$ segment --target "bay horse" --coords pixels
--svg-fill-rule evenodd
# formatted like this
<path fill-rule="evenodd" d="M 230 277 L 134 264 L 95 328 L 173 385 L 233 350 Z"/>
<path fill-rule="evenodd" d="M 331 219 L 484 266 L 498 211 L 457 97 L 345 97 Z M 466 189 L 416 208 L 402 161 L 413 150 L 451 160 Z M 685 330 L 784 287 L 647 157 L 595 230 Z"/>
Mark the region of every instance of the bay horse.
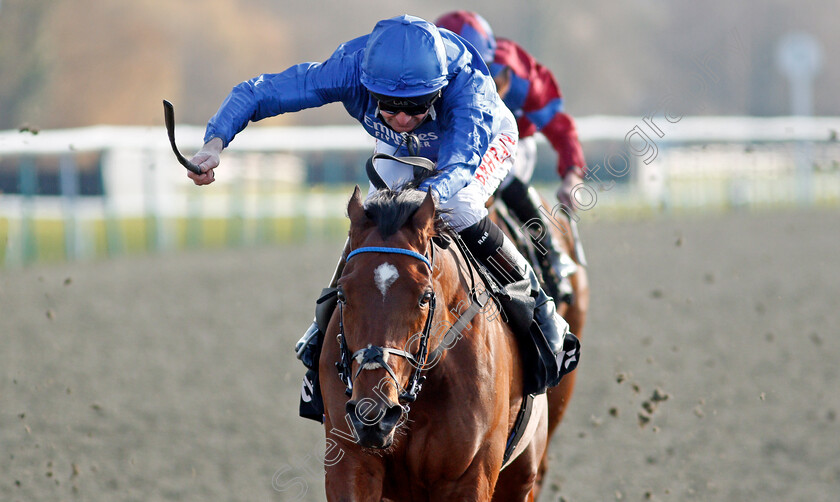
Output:
<path fill-rule="evenodd" d="M 507 439 L 522 402 L 523 373 L 516 337 L 498 315 L 489 315 L 495 307 L 477 285 L 464 258 L 453 245 L 439 249 L 432 239 L 445 231 L 431 195 L 413 190 L 375 192 L 363 203 L 357 186 L 348 204 L 350 252 L 338 284 L 338 305 L 327 327 L 319 363 L 325 414 L 326 451 L 324 456 L 326 493 L 329 501 L 376 502 L 384 501 L 534 501 L 533 488 L 546 447 L 547 418 L 544 413 L 524 451 L 502 471 Z M 503 491 L 494 492 L 501 471 L 506 480 Z"/>
<path fill-rule="evenodd" d="M 542 206 L 549 228 L 537 228 L 538 240 L 552 235 L 560 245 L 561 249 L 570 256 L 577 265 L 577 271 L 570 277 L 573 293 L 572 304 L 557 301 L 557 311 L 569 324 L 570 332 L 576 335 L 583 345 L 582 335 L 590 303 L 590 288 L 582 248 L 576 245 L 577 234 L 570 221 L 579 217 L 567 211 L 560 205 L 551 206 L 541 195 Z M 553 435 L 563 418 L 573 393 L 578 370 L 565 375 L 559 384 L 547 390 L 548 406 L 548 422 L 547 439 L 550 445 Z M 526 257 L 531 254 L 527 248 L 531 246 L 532 252 L 538 252 L 528 241 L 528 229 L 500 207 L 501 201 L 491 200 L 489 204 L 491 217 L 508 235 Z M 546 448 L 539 467 L 534 492 L 537 499 L 544 483 L 549 461 L 549 449 Z M 537 262 L 531 263 L 535 270 L 541 270 Z M 500 484 L 505 482 L 504 475 Z"/>

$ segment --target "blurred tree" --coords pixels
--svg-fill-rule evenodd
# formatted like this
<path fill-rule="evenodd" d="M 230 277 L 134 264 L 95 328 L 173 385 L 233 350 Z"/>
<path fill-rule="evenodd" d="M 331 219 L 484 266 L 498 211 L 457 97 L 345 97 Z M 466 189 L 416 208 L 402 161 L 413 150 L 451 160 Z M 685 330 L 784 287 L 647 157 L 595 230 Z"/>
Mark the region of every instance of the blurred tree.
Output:
<path fill-rule="evenodd" d="M 0 19 L 0 129 L 16 128 L 25 125 L 21 114 L 37 97 L 42 90 L 48 70 L 40 29 L 50 2 L 46 0 L 6 0 Z"/>
<path fill-rule="evenodd" d="M 302 2 L 290 0 L 133 0 L 5 0 L 0 17 L 0 130 L 28 124 L 39 127 L 66 127 L 99 124 L 161 124 L 160 100 L 167 97 L 177 105 L 179 121 L 203 125 L 235 83 L 265 72 L 276 72 L 301 61 L 323 61 L 343 41 L 368 33 L 378 20 L 407 12 L 432 20 L 453 8 L 448 0 L 428 0 L 419 4 L 383 6 L 382 0 L 356 0 L 352 3 L 317 0 Z M 840 31 L 835 29 L 831 0 L 747 0 L 737 3 L 719 0 L 705 2 L 644 0 L 575 2 L 571 0 L 533 0 L 526 2 L 465 0 L 457 7 L 479 11 L 493 26 L 497 35 L 518 41 L 558 76 L 570 113 L 644 115 L 658 111 L 664 99 L 670 99 L 672 113 L 773 115 L 788 113 L 786 81 L 776 70 L 773 58 L 778 39 L 790 30 L 811 32 L 825 48 L 826 62 L 815 82 L 815 114 L 840 114 L 840 97 L 831 84 L 840 80 L 840 63 L 830 48 L 840 46 Z M 288 123 L 308 124 L 353 123 L 339 105 L 268 120 L 269 124 Z M 714 79 L 698 83 L 703 60 L 709 63 Z"/>
<path fill-rule="evenodd" d="M 232 86 L 248 76 L 264 71 L 274 52 L 287 46 L 281 28 L 284 22 L 267 12 L 249 7 L 247 0 L 184 0 L 176 3 L 163 0 L 134 0 L 130 2 L 114 2 L 99 0 L 14 0 L 5 6 L 1 17 L 0 44 L 0 128 L 14 127 L 24 122 L 47 128 L 102 124 L 158 124 L 162 122 L 161 99 L 169 98 L 179 105 L 179 120 L 195 123 L 206 122 Z"/>

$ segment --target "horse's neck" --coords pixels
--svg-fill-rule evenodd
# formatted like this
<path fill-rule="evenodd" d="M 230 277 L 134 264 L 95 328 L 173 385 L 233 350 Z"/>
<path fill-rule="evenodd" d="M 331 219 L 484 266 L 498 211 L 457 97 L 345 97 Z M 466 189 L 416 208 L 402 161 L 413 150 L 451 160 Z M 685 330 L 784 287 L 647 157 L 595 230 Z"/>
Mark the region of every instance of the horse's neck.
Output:
<path fill-rule="evenodd" d="M 475 328 L 477 319 L 481 312 L 469 312 L 472 303 L 475 299 L 473 290 L 483 287 L 480 277 L 471 267 L 470 263 L 454 245 L 446 249 L 436 249 L 438 263 L 435 268 L 434 288 L 438 297 L 437 307 L 440 311 L 435 322 L 440 326 L 447 327 L 458 324 L 458 321 L 465 321 L 469 327 L 465 327 L 456 334 L 458 343 L 462 342 L 471 330 Z M 452 347 L 448 347 L 447 352 L 451 352 Z"/>
<path fill-rule="evenodd" d="M 489 303 L 494 301 L 491 297 L 470 319 L 462 318 L 476 299 L 472 293 L 479 293 L 484 287 L 483 281 L 454 244 L 445 250 L 438 249 L 434 286 L 438 296 L 437 307 L 441 312 L 436 315 L 436 324 L 442 329 L 432 331 L 436 333 L 434 344 L 430 344 L 429 350 L 434 351 L 442 344 L 446 348 L 440 361 L 426 373 L 427 385 L 431 388 L 462 389 L 467 385 L 475 395 L 488 396 L 498 391 L 498 386 L 510 381 L 508 377 L 496 381 L 484 379 L 476 381 L 474 374 L 503 374 L 511 368 L 505 366 L 505 355 L 515 351 L 516 340 L 502 321 L 498 311 Z M 446 403 L 436 401 L 430 406 L 439 411 L 441 405 L 445 406 L 458 405 L 463 396 L 454 392 L 438 392 L 439 400 L 448 395 Z M 466 322 L 464 328 L 445 343 L 445 330 L 458 323 L 459 319 Z"/>
<path fill-rule="evenodd" d="M 452 303 L 456 304 L 464 297 L 469 297 L 470 279 L 470 266 L 456 246 L 454 244 L 445 249 L 437 248 L 434 251 L 437 256 L 438 265 L 434 278 L 436 290 L 437 289 L 447 292 L 444 303 L 448 304 Z M 457 284 L 453 285 L 452 281 L 457 281 Z M 453 302 L 453 297 L 459 297 Z"/>

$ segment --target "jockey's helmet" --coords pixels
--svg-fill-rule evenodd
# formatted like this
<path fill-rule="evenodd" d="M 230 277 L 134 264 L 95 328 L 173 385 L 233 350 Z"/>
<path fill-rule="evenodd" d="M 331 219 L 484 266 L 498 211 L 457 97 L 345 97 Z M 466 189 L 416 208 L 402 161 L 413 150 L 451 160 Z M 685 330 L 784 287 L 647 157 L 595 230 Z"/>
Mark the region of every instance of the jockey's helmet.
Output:
<path fill-rule="evenodd" d="M 487 21 L 477 13 L 463 10 L 459 10 L 445 14 L 438 18 L 435 23 L 438 27 L 450 30 L 466 40 L 475 47 L 481 56 L 488 65 L 493 62 L 496 48 L 496 41 L 492 29 Z"/>
<path fill-rule="evenodd" d="M 378 22 L 368 38 L 361 68 L 361 83 L 372 93 L 381 97 L 400 98 L 416 98 L 411 101 L 425 102 L 433 98 L 447 83 L 447 58 L 444 43 L 436 26 L 418 17 L 404 15 Z"/>

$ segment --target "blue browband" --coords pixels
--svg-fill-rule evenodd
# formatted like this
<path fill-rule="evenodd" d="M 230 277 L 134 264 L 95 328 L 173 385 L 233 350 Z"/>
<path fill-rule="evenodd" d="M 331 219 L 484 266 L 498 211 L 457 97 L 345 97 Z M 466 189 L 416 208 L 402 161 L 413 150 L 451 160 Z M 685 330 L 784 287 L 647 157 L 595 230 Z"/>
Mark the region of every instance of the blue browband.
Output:
<path fill-rule="evenodd" d="M 347 256 L 347 260 L 360 253 L 381 253 L 400 254 L 410 256 L 418 259 L 425 263 L 431 271 L 432 266 L 429 260 L 421 254 L 411 250 L 400 248 L 378 247 L 363 247 L 353 251 Z"/>

